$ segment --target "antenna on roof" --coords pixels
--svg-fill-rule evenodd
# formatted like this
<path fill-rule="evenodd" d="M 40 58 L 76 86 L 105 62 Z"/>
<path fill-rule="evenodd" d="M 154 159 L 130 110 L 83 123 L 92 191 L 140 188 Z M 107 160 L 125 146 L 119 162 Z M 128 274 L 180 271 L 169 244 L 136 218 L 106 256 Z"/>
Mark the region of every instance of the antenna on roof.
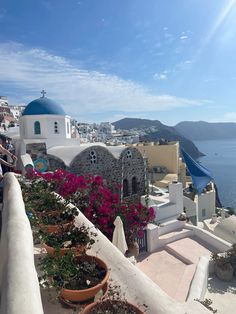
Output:
<path fill-rule="evenodd" d="M 42 95 L 41 98 L 44 98 L 46 93 L 47 92 L 43 89 L 41 92 Z"/>

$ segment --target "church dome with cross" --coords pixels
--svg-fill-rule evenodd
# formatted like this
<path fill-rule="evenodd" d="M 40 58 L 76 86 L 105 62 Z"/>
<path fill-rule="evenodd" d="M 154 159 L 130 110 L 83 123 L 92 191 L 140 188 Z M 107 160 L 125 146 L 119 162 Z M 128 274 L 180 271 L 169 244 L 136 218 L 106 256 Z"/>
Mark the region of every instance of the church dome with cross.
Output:
<path fill-rule="evenodd" d="M 64 111 L 61 107 L 60 105 L 59 105 L 54 101 L 46 97 L 42 97 L 35 100 L 34 100 L 28 104 L 22 114 L 22 116 L 29 115 L 43 115 L 47 114 L 60 115 L 66 115 Z"/>
<path fill-rule="evenodd" d="M 41 93 L 42 97 L 39 98 L 32 101 L 27 105 L 20 118 L 20 137 L 23 139 L 43 139 L 54 143 L 63 141 L 63 140 L 71 138 L 71 128 L 70 117 L 66 115 L 65 111 L 54 101 L 44 96 L 47 93 L 43 90 Z"/>

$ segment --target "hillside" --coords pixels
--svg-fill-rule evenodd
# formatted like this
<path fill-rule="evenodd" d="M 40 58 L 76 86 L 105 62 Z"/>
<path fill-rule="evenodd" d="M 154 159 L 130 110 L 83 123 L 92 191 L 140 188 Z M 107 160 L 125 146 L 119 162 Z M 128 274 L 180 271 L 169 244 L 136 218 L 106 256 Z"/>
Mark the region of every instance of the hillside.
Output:
<path fill-rule="evenodd" d="M 228 139 L 235 139 L 236 137 L 236 123 L 210 123 L 202 121 L 196 122 L 186 121 L 178 123 L 175 127 L 176 131 L 178 132 L 185 137 L 187 137 L 191 140 L 207 140 Z"/>
<path fill-rule="evenodd" d="M 111 123 L 118 129 L 125 130 L 137 130 L 140 134 L 140 140 L 145 141 L 157 141 L 162 138 L 171 141 L 179 141 L 182 148 L 195 159 L 203 155 L 191 141 L 185 137 L 180 134 L 174 127 L 170 127 L 163 124 L 157 120 L 140 119 L 132 118 L 125 118 L 115 122 Z"/>

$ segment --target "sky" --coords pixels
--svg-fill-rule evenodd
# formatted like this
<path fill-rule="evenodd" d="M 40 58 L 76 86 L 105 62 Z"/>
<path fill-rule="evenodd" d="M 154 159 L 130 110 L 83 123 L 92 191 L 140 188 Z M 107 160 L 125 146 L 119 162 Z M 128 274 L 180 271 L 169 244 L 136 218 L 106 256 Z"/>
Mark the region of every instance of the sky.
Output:
<path fill-rule="evenodd" d="M 170 126 L 182 121 L 236 122 L 236 0 L 53 0 L 0 0 L 0 95 L 7 96 L 10 105 L 26 104 L 39 97 L 42 89 L 46 89 L 46 96 L 58 102 L 69 115 L 81 122 L 116 121 L 125 117 L 146 118 L 160 121 Z"/>

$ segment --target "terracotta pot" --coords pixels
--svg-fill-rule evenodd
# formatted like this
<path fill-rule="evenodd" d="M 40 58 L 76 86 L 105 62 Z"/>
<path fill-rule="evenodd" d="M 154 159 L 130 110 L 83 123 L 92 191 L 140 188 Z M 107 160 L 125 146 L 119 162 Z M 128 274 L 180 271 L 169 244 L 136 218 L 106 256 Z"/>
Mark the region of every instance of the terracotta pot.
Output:
<path fill-rule="evenodd" d="M 222 266 L 223 265 L 215 265 L 215 271 L 216 275 L 220 280 L 227 281 L 231 281 L 233 278 L 234 271 L 233 267 L 230 263 L 226 263 Z"/>
<path fill-rule="evenodd" d="M 94 298 L 97 293 L 104 287 L 107 282 L 109 278 L 109 271 L 106 263 L 102 260 L 94 256 L 84 255 L 82 256 L 77 256 L 77 260 L 80 261 L 91 261 L 95 259 L 98 265 L 106 270 L 106 274 L 105 276 L 100 283 L 93 287 L 87 289 L 77 290 L 72 290 L 64 288 L 61 289 L 60 293 L 60 297 L 65 300 L 68 300 L 74 302 L 79 302 L 88 300 Z"/>
<path fill-rule="evenodd" d="M 50 215 L 55 216 L 60 214 L 61 212 L 57 210 L 53 210 L 55 211 L 44 211 L 42 212 L 38 211 L 34 211 L 35 215 L 40 219 L 45 215 Z"/>
<path fill-rule="evenodd" d="M 68 228 L 74 224 L 74 220 L 72 221 L 64 224 L 56 225 L 51 225 L 39 224 L 39 228 L 42 230 L 47 232 L 50 233 L 60 232 L 61 228 L 63 227 L 64 231 L 67 227 Z"/>
<path fill-rule="evenodd" d="M 71 251 L 72 251 L 77 255 L 84 254 L 86 251 L 86 246 L 84 245 L 77 245 L 76 247 L 68 248 L 60 248 L 59 251 L 61 256 L 63 256 L 66 252 Z M 55 248 L 52 247 L 47 245 L 48 244 L 43 243 L 42 246 L 46 249 L 47 253 L 51 256 L 53 256 L 55 252 Z"/>
<path fill-rule="evenodd" d="M 138 242 L 135 241 L 128 244 L 128 254 L 131 256 L 135 256 L 133 257 L 137 258 L 139 254 L 139 246 Z"/>
<path fill-rule="evenodd" d="M 96 309 L 96 308 L 101 301 L 97 301 L 97 302 L 92 303 L 86 306 L 82 312 L 80 313 L 83 314 L 90 314 L 92 310 Z M 136 312 L 134 313 L 140 314 L 144 314 L 144 312 L 139 309 L 139 308 L 132 304 L 128 302 L 126 303 L 128 304 L 130 309 L 131 309 Z M 113 302 L 115 303 L 122 302 L 117 300 L 112 300 L 112 304 Z M 106 300 L 105 300 L 103 301 L 102 302 L 106 303 Z"/>

